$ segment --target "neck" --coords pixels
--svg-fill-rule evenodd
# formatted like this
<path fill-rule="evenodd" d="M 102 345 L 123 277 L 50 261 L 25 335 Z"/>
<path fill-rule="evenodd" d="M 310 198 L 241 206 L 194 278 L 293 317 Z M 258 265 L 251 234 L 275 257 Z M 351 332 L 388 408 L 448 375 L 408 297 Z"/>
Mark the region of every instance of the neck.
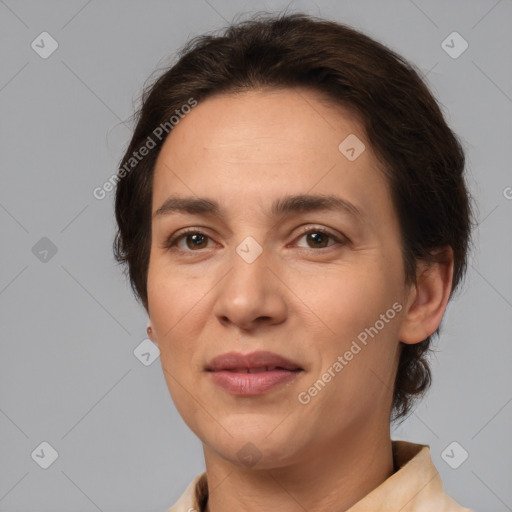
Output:
<path fill-rule="evenodd" d="M 249 512 L 256 511 L 278 509 L 283 512 L 302 510 L 313 512 L 328 510 L 342 512 L 347 510 L 393 474 L 393 461 L 391 440 L 388 430 L 380 435 L 368 432 L 359 432 L 357 440 L 351 437 L 348 443 L 339 442 L 331 443 L 327 446 L 315 446 L 298 462 L 282 467 L 260 470 L 242 468 L 227 461 L 205 448 L 206 471 L 208 478 L 209 496 L 206 511 L 211 512 L 242 510 Z"/>

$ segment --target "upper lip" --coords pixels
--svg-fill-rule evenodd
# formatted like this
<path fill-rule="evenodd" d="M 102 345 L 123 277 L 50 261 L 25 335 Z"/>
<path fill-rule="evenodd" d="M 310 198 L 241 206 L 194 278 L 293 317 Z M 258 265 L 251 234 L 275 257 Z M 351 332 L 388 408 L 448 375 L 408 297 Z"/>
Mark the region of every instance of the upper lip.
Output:
<path fill-rule="evenodd" d="M 274 353 L 266 351 L 259 351 L 247 354 L 243 354 L 238 352 L 231 352 L 220 355 L 212 359 L 206 367 L 206 371 L 226 371 L 240 369 L 250 369 L 265 368 L 267 369 L 280 368 L 288 370 L 302 370 L 300 365 L 284 357 Z"/>

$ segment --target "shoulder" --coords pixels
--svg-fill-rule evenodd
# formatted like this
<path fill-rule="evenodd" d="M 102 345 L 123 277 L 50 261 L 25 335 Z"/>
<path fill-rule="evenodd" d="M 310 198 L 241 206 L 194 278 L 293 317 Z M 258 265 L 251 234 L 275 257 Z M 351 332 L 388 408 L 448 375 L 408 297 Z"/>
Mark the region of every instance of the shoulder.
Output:
<path fill-rule="evenodd" d="M 385 481 L 352 507 L 348 512 L 387 512 L 398 509 L 402 512 L 457 512 L 474 512 L 462 506 L 445 493 L 439 473 L 432 460 L 429 446 L 402 441 L 392 441 L 393 457 L 397 471 L 390 476 Z"/>
<path fill-rule="evenodd" d="M 175 504 L 166 511 L 168 512 L 201 512 L 202 508 L 202 503 L 207 495 L 207 490 L 206 473 L 202 473 L 194 478 L 189 484 L 183 493 Z"/>

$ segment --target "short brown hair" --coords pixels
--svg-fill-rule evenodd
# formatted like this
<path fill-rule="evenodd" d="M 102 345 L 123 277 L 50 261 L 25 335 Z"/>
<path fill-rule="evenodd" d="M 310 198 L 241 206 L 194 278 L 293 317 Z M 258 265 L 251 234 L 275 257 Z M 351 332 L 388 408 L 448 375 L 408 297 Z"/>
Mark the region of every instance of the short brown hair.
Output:
<path fill-rule="evenodd" d="M 389 48 L 348 26 L 298 13 L 294 14 L 260 15 L 230 26 L 218 35 L 206 34 L 190 40 L 179 53 L 177 61 L 144 90 L 133 136 L 121 162 L 115 200 L 115 212 L 118 228 L 114 242 L 114 253 L 117 261 L 128 266 L 130 282 L 137 298 L 147 310 L 147 280 L 151 239 L 152 184 L 154 165 L 165 138 L 156 141 L 156 146 L 127 173 L 126 166 L 133 154 L 149 140 L 156 128 L 166 122 L 191 98 L 200 101 L 215 94 L 229 94 L 255 88 L 307 87 L 324 94 L 328 99 L 358 113 L 375 154 L 382 160 L 400 223 L 405 274 L 409 283 L 415 282 L 417 261 L 435 261 L 435 249 L 450 245 L 454 254 L 453 294 L 465 272 L 471 229 L 471 203 L 464 177 L 464 153 L 456 136 L 447 125 L 438 104 L 413 66 Z M 423 395 L 430 386 L 431 374 L 427 358 L 431 342 L 429 337 L 418 344 L 402 344 L 393 397 L 393 421 L 406 416 L 415 400 Z"/>

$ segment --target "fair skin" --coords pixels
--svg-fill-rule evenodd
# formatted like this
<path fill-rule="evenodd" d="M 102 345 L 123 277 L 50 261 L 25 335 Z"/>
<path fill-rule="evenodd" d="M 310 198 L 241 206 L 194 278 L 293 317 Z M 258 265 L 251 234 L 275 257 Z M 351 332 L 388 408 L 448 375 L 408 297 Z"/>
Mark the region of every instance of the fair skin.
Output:
<path fill-rule="evenodd" d="M 329 103 L 306 89 L 253 90 L 239 95 L 219 95 L 200 102 L 174 129 L 165 142 L 155 166 L 152 211 L 154 215 L 168 197 L 216 200 L 222 214 L 174 211 L 152 217 L 152 239 L 147 287 L 152 340 L 157 343 L 168 388 L 180 415 L 203 444 L 209 490 L 208 511 L 346 511 L 393 473 L 389 419 L 400 342 L 417 344 L 437 329 L 448 301 L 453 268 L 450 253 L 446 264 L 419 266 L 417 284 L 406 285 L 400 243 L 400 228 L 386 180 L 358 119 L 347 110 Z M 301 365 L 292 379 L 256 396 L 236 395 L 216 385 L 206 367 L 213 357 L 229 352 L 250 353 L 260 350 L 272 351 Z M 401 307 L 360 350 L 307 404 L 298 399 L 348 350 L 361 332 L 374 325 L 395 303 Z M 302 194 L 321 196 L 333 195 L 357 207 L 358 215 L 345 209 L 290 211 L 276 218 L 270 208 L 277 199 Z M 350 134 L 355 134 L 367 148 L 352 162 L 337 147 Z M 263 251 L 251 264 L 235 250 L 249 236 L 255 239 Z M 164 247 L 170 236 L 183 234 L 183 228 L 195 229 L 170 248 Z M 242 460 L 248 449 L 256 463 Z"/>

